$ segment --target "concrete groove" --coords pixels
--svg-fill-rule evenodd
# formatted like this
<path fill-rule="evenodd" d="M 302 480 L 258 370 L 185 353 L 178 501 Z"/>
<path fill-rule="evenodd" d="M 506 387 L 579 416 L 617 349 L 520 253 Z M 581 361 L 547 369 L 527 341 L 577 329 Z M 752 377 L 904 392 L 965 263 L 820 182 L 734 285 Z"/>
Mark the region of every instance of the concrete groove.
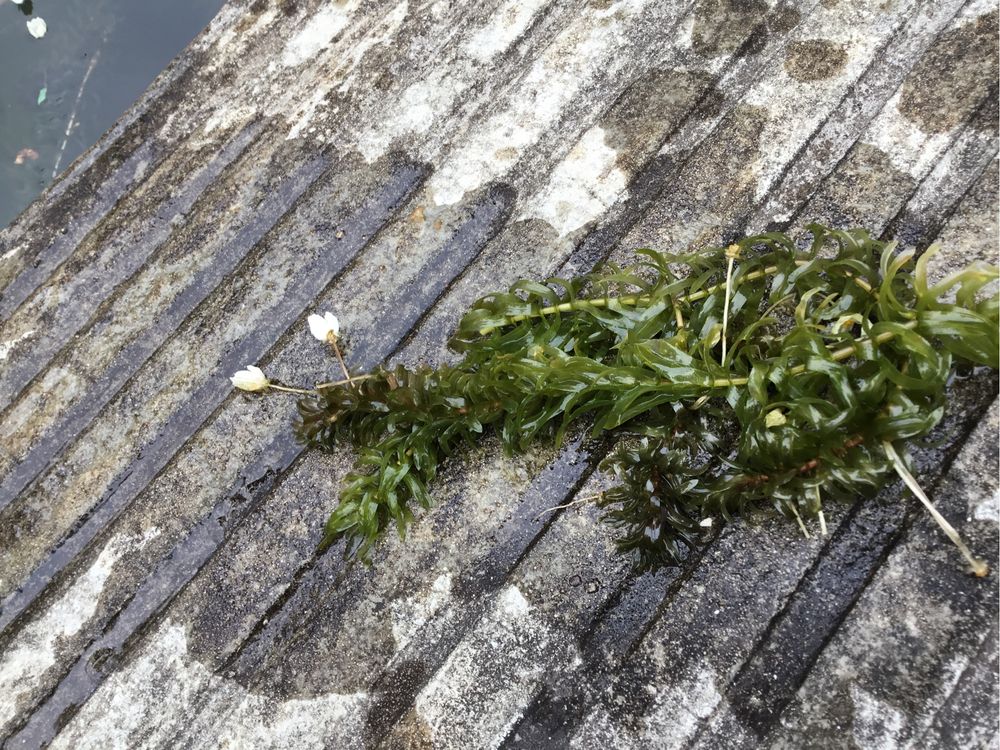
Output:
<path fill-rule="evenodd" d="M 731 683 L 727 695 L 737 715 L 760 736 L 765 735 L 776 723 L 818 656 L 851 613 L 855 604 L 914 520 L 924 510 L 910 503 L 895 527 L 879 525 L 871 539 L 869 530 L 855 531 L 865 508 L 858 503 L 833 535 L 821 554 L 814 561 L 782 608 L 769 623 Z M 832 575 L 840 575 L 846 568 L 853 579 L 860 572 L 860 578 L 845 590 L 841 588 L 842 578 L 837 583 L 838 600 L 834 602 L 835 610 L 825 619 L 823 610 L 831 610 L 829 579 Z M 838 565 L 836 546 L 849 547 L 859 550 L 868 558 L 862 570 L 853 560 L 849 566 Z M 930 489 L 934 492 L 949 471 L 965 439 L 975 426 L 970 426 L 958 447 L 947 455 Z M 823 619 L 822 629 L 802 628 L 802 620 Z M 790 640 L 791 631 L 810 633 L 807 642 Z M 780 671 L 782 680 L 775 686 L 775 678 Z M 703 739 L 699 734 L 693 739 L 692 745 Z M 824 568 L 836 566 L 824 575 Z M 859 543 L 860 539 L 869 542 L 868 546 Z M 763 692 L 763 701 L 758 695 Z"/>
<path fill-rule="evenodd" d="M 925 191 L 935 198 L 943 192 L 935 182 L 941 162 L 924 176 L 915 190 L 911 201 L 903 205 L 887 226 L 883 233 L 885 237 L 898 237 L 901 243 L 913 245 L 921 249 L 926 249 L 925 238 L 937 235 L 957 208 L 966 194 L 973 189 L 998 154 L 997 142 L 986 142 L 976 136 L 975 128 L 970 125 L 984 114 L 991 120 L 996 120 L 998 91 L 995 87 L 991 96 L 985 99 L 964 125 L 962 131 L 949 146 L 941 160 L 947 159 L 955 153 L 965 166 L 960 170 L 947 170 L 947 174 L 960 173 L 959 197 L 955 200 L 948 201 L 942 210 L 938 202 L 929 203 Z M 972 164 L 967 163 L 968 151 L 972 151 Z M 964 142 L 967 136 L 973 142 L 971 146 Z"/>
<path fill-rule="evenodd" d="M 648 193 L 644 190 L 639 194 L 648 195 L 644 200 L 634 201 L 632 195 L 628 200 L 610 207 L 600 226 L 583 238 L 580 244 L 558 268 L 555 275 L 570 275 L 588 272 L 605 260 L 620 240 L 645 214 L 648 207 L 667 189 L 670 179 L 680 173 L 696 154 L 699 146 L 716 133 L 726 118 L 718 114 L 710 129 L 698 136 L 690 136 L 685 132 L 689 124 L 697 120 L 700 115 L 707 115 L 706 109 L 713 91 L 706 89 L 693 106 L 674 127 L 663 133 L 658 149 L 661 153 L 663 146 L 672 141 L 680 141 L 688 155 L 667 171 L 661 172 L 655 169 L 657 159 L 650 159 L 634 177 L 633 183 L 640 183 L 646 175 L 647 171 L 651 172 Z M 731 113 L 753 81 L 752 77 L 747 76 L 747 80 L 736 87 L 731 93 L 726 91 L 726 114 Z M 622 221 L 622 229 L 616 227 L 617 239 L 603 240 L 602 234 L 607 226 Z M 783 45 L 779 43 L 753 70 L 758 73 L 774 56 L 782 51 Z M 733 56 L 738 59 L 749 49 L 753 42 L 749 35 Z M 727 84 L 735 65 L 728 67 L 719 84 Z M 770 17 L 764 19 L 751 30 L 751 35 L 769 22 Z M 632 202 L 638 205 L 630 212 L 624 209 Z M 806 6 L 808 11 L 812 10 L 818 2 Z M 657 181 L 665 183 L 663 187 L 656 188 Z M 599 238 L 594 242 L 595 234 Z"/>
<path fill-rule="evenodd" d="M 773 628 L 777 627 L 776 623 L 779 622 L 783 612 L 787 609 L 788 603 L 789 605 L 796 598 L 794 593 L 786 605 L 776 616 L 768 625 L 764 635 L 764 640 L 761 641 L 755 649 L 755 654 L 757 650 L 759 650 L 766 641 L 767 635 Z M 823 563 L 826 557 L 820 556 L 813 561 L 813 565 L 818 565 Z M 641 642 L 642 638 L 641 637 L 633 641 L 633 647 L 629 649 L 629 653 L 633 652 L 635 647 Z M 888 553 L 891 548 L 891 544 L 887 545 L 883 545 L 882 549 L 883 551 L 883 557 L 888 554 Z M 966 193 L 963 193 L 956 202 L 951 204 L 952 206 L 951 211 L 953 211 L 957 204 Z M 655 616 L 652 621 L 648 623 L 646 630 L 648 631 L 655 623 Z M 836 172 L 836 168 L 834 171 L 830 172 L 827 179 L 832 179 Z M 869 579 L 873 575 L 878 566 L 875 566 L 869 574 Z M 800 587 L 804 582 L 809 574 L 807 573 L 799 583 Z M 581 717 L 587 709 L 583 706 L 580 710 Z M 899 211 L 902 211 L 907 204 L 905 202 Z M 988 106 L 989 100 L 988 100 L 981 106 Z M 850 610 L 848 609 L 843 616 L 847 617 L 847 614 Z M 805 209 L 805 203 L 800 210 L 801 211 Z M 835 533 L 840 533 L 840 526 L 838 529 Z M 658 607 L 657 609 L 659 612 L 661 608 Z M 914 195 L 917 191 L 915 187 Z M 952 457 L 953 459 L 955 454 L 953 454 Z M 900 530 L 898 533 L 902 533 Z M 834 630 L 837 628 L 834 626 Z M 786 222 L 789 223 L 794 223 L 792 222 Z M 827 635 L 827 640 L 829 637 Z M 744 667 L 747 665 L 745 663 Z M 957 141 L 957 135 L 956 138 Z M 912 193 L 911 196 L 912 199 Z"/>
<path fill-rule="evenodd" d="M 86 654 L 72 669 L 62 696 L 57 688 L 53 704 L 39 711 L 37 722 L 28 726 L 24 731 L 30 736 L 50 735 L 55 722 L 70 704 L 93 691 L 99 683 L 89 671 Z M 291 434 L 282 433 L 271 444 L 275 446 L 293 446 L 284 448 L 284 455 L 275 461 L 268 471 L 277 473 L 276 482 L 293 465 L 302 450 L 294 444 Z M 250 502 L 239 514 L 234 514 L 229 507 L 215 507 L 202 525 L 211 529 L 219 516 L 230 519 L 230 527 L 233 522 L 232 516 L 237 515 L 235 523 L 240 523 L 255 505 L 266 500 L 266 493 Z M 130 622 L 137 617 L 143 621 L 167 605 L 179 591 L 179 587 L 174 587 L 166 600 L 149 602 L 140 597 L 136 613 L 128 613 Z M 88 654 L 101 650 L 120 648 L 133 634 L 107 633 L 88 647 Z M 173 580 L 187 583 L 211 559 L 211 555 L 222 543 L 224 539 L 217 539 L 195 568 L 173 574 Z M 464 233 L 460 231 L 453 242 L 459 246 L 465 244 L 466 238 Z M 119 622 L 117 618 L 108 623 L 117 631 Z M 475 220 L 469 224 L 473 227 L 483 224 L 481 220 Z M 198 547 L 207 544 L 197 539 L 192 543 Z M 190 562 L 190 557 L 180 556 L 181 562 Z M 461 258 L 461 254 L 451 254 L 451 258 Z M 273 488 L 275 482 L 270 482 L 267 489 Z M 405 329 L 411 324 L 403 323 L 401 327 Z M 493 223 L 487 218 L 487 226 Z"/>
<path fill-rule="evenodd" d="M 967 709 L 960 704 L 964 699 L 982 705 L 984 715 L 990 715 L 997 702 L 996 691 L 992 689 L 998 669 L 997 645 L 1000 634 L 996 618 L 991 626 L 985 630 L 974 660 L 966 668 L 957 682 L 948 692 L 945 699 L 922 735 L 913 743 L 913 747 L 930 747 L 940 743 L 942 738 L 931 739 L 934 733 L 941 733 L 953 747 L 957 747 L 961 745 L 972 746 L 975 740 L 985 738 L 957 738 L 950 735 L 953 722 L 948 715 L 952 713 L 961 714 Z M 982 746 L 988 746 L 990 740 L 986 739 Z"/>
<path fill-rule="evenodd" d="M 807 582 L 814 568 L 829 563 L 825 549 L 809 562 L 809 569 L 804 571 L 795 588 L 763 629 L 761 638 L 753 648 L 752 652 L 742 664 L 738 673 L 733 679 L 734 686 L 739 679 L 750 680 L 747 676 L 753 659 L 770 641 L 770 634 L 779 628 L 788 609 L 798 599 L 797 594 Z M 657 606 L 655 616 L 646 624 L 640 637 L 634 639 L 622 659 L 615 667 L 615 672 L 630 676 L 629 658 L 636 658 L 637 651 L 645 638 L 652 630 L 656 624 L 657 619 L 665 613 L 665 607 Z M 592 694 L 611 689 L 614 672 L 595 686 L 593 682 L 593 671 L 582 678 L 586 681 L 581 687 Z M 825 634 L 820 650 L 827 643 L 840 622 L 850 614 L 851 606 L 864 589 L 864 583 L 853 596 L 841 616 Z M 849 534 L 849 520 L 858 512 L 859 506 L 855 505 L 852 509 L 850 516 L 833 529 L 828 547 L 841 534 Z M 891 550 L 895 539 L 905 532 L 901 525 L 891 534 L 887 542 L 879 546 L 880 560 L 884 560 Z M 950 451 L 948 460 L 937 473 L 939 481 L 947 472 L 948 467 L 957 455 L 964 438 L 953 439 L 954 449 Z M 576 721 L 582 719 L 591 709 L 592 704 L 585 702 L 577 705 Z M 686 746 L 696 746 L 699 741 L 704 741 L 703 735 L 706 730 L 706 724 L 702 724 L 698 734 L 688 740 Z M 718 747 L 725 735 L 717 735 L 707 742 L 706 747 Z M 866 545 L 851 537 L 851 545 L 859 549 L 865 549 Z M 866 580 L 870 580 L 879 568 L 879 564 L 875 564 L 868 572 Z M 920 511 L 911 509 L 906 518 L 911 522 L 914 517 L 919 517 Z M 564 732 L 574 725 L 563 718 L 561 728 Z M 771 655 L 766 669 L 773 670 L 775 656 Z M 967 428 L 967 433 L 973 429 L 973 425 Z M 884 526 L 888 519 L 882 519 Z M 709 550 L 707 546 L 702 556 Z M 800 632 L 812 632 L 807 629 Z M 799 632 L 792 623 L 792 628 Z M 783 649 L 780 654 L 785 655 Z M 711 716 L 704 720 L 709 721 Z M 636 713 L 641 714 L 641 710 Z"/>
<path fill-rule="evenodd" d="M 907 209 L 908 203 L 916 198 L 924 182 L 930 178 L 932 172 L 926 171 L 914 186 L 907 200 L 901 202 L 897 210 L 887 221 L 883 222 L 881 230 L 877 236 L 891 239 L 898 236 L 892 233 Z M 824 179 L 817 183 L 816 189 L 807 201 L 802 204 L 788 221 L 783 222 L 779 225 L 786 227 L 804 219 L 803 215 L 812 205 L 817 194 L 821 194 L 828 180 L 834 176 L 836 172 L 830 172 Z M 969 124 L 974 118 L 974 113 L 954 134 L 950 143 L 943 153 L 946 153 L 960 142 L 962 135 L 970 130 Z M 912 236 L 900 239 L 908 244 L 919 246 L 920 238 Z M 848 158 L 853 153 L 854 145 L 843 156 L 837 166 L 843 165 Z M 983 100 L 980 106 L 984 108 L 989 107 L 994 99 L 990 97 Z M 981 168 L 985 169 L 990 161 L 986 160 Z M 855 146 L 864 141 L 860 138 L 855 142 Z M 950 202 L 950 206 L 955 207 L 958 202 Z M 973 178 L 977 177 L 981 172 L 974 172 Z M 989 153 L 996 152 L 994 147 Z"/>
<path fill-rule="evenodd" d="M 267 614 L 262 619 L 269 622 L 273 621 L 276 611 L 274 607 L 273 607 L 268 610 Z M 296 574 L 296 580 L 299 580 L 299 576 Z M 231 660 L 226 662 L 227 665 L 231 663 Z M 312 566 L 310 563 L 309 569 L 312 570 Z M 228 670 L 228 667 L 223 667 L 224 670 Z"/>
<path fill-rule="evenodd" d="M 881 114 L 889 100 L 923 53 L 955 18 L 968 2 L 951 3 L 954 9 L 937 22 L 939 29 L 934 35 L 917 34 L 912 27 L 918 23 L 916 14 L 907 21 L 892 38 L 886 41 L 879 55 L 874 55 L 866 69 L 844 94 L 839 103 L 816 129 L 775 183 L 771 194 L 746 224 L 755 231 L 767 225 L 783 201 L 788 199 L 784 196 L 792 175 L 812 188 L 810 192 L 795 199 L 799 207 L 806 205 L 828 176 L 834 173 L 874 119 Z M 849 121 L 854 128 L 849 137 L 835 139 L 840 156 L 831 166 L 823 161 L 824 152 L 828 151 L 838 124 Z M 850 112 L 860 107 L 871 114 L 864 117 L 850 117 Z M 817 163 L 817 168 L 823 171 L 818 175 L 807 172 L 811 160 Z M 776 222 L 776 226 L 791 226 L 798 214 L 788 219 Z M 898 45 L 902 61 L 894 54 Z M 883 56 L 889 56 L 892 62 L 888 64 Z M 920 44 L 914 51 L 909 48 L 915 44 Z"/>
<path fill-rule="evenodd" d="M 140 165 L 152 157 L 158 160 L 165 158 L 164 154 L 153 155 L 154 151 L 148 144 L 144 144 L 115 170 L 121 174 L 120 181 L 112 179 L 110 187 L 107 182 L 102 187 L 106 190 L 95 197 L 95 204 L 80 221 L 72 233 L 63 234 L 52 241 L 44 254 L 45 260 L 40 259 L 19 272 L 4 288 L 0 297 L 0 318 L 6 320 L 59 266 L 94 228 L 113 211 L 123 191 L 135 186 L 135 173 L 140 170 Z"/>
<path fill-rule="evenodd" d="M 270 605 L 266 613 L 254 626 L 250 633 L 229 655 L 220 668 L 224 671 L 230 671 L 246 650 L 260 635 L 269 622 L 273 621 L 276 617 L 297 594 L 300 586 L 319 561 L 319 556 L 311 555 L 296 571 L 288 587 L 277 600 Z M 374 352 L 361 352 L 364 370 L 378 365 L 385 358 Z M 435 298 L 440 298 L 457 276 L 452 276 Z M 335 556 L 341 552 L 340 545 L 327 551 L 326 556 Z M 404 335 L 399 340 L 401 345 L 406 335 L 413 331 L 413 326 L 407 326 Z"/>

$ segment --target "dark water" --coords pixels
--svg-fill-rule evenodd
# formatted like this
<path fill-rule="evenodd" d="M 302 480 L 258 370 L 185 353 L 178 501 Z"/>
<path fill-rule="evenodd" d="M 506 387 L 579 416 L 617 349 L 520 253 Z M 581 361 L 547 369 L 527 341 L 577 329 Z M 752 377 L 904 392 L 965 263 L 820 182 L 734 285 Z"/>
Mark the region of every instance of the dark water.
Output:
<path fill-rule="evenodd" d="M 8 224 L 66 167 L 105 132 L 178 53 L 209 23 L 225 0 L 25 0 L 19 7 L 10 0 L 0 0 L 0 229 Z M 33 17 L 42 17 L 48 26 L 45 36 L 36 40 L 29 33 L 25 23 Z M 38 101 L 44 88 L 44 101 Z"/>

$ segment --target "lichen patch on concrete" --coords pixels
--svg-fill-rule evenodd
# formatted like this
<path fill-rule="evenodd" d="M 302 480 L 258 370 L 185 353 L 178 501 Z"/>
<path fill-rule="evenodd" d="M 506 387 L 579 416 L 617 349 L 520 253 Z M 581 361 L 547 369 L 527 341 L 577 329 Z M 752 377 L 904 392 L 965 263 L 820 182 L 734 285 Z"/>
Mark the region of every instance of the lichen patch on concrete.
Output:
<path fill-rule="evenodd" d="M 596 220 L 626 189 L 628 177 L 618 166 L 618 153 L 606 144 L 604 130 L 598 126 L 587 131 L 555 170 L 538 201 L 529 206 L 522 219 L 538 218 L 547 221 L 563 237 Z"/>
<path fill-rule="evenodd" d="M 775 61 L 781 68 L 781 74 L 766 78 L 748 93 L 745 102 L 765 107 L 769 115 L 768 123 L 761 137 L 761 153 L 754 166 L 757 181 L 755 199 L 762 200 L 780 174 L 787 160 L 786 149 L 800 141 L 800 136 L 812 131 L 823 120 L 823 103 L 840 97 L 865 69 L 872 53 L 904 21 L 912 6 L 911 0 L 900 0 L 886 8 L 884 3 L 874 0 L 868 0 L 833 9 L 818 8 L 808 23 L 790 33 L 805 36 L 811 29 L 823 28 L 825 41 L 841 50 L 845 60 L 834 75 L 810 80 L 798 80 L 786 72 L 783 61 Z M 812 37 L 807 36 L 800 41 L 812 41 Z M 837 18 L 837 24 L 829 23 L 832 18 Z"/>
<path fill-rule="evenodd" d="M 278 750 L 321 749 L 330 737 L 336 737 L 338 748 L 361 747 L 361 716 L 367 697 L 364 693 L 331 693 L 310 699 L 288 699 L 252 693 L 236 682 L 213 674 L 189 655 L 185 627 L 168 621 L 154 634 L 139 658 L 108 680 L 59 735 L 51 747 L 69 750 L 100 750 L 158 746 L 178 743 L 191 748 L 271 748 Z M 191 700 L 202 694 L 209 694 L 209 704 L 195 717 Z M 169 704 L 171 712 L 162 711 Z"/>
<path fill-rule="evenodd" d="M 790 45 L 784 64 L 785 69 L 790 76 L 798 81 L 805 82 L 827 79 L 839 74 L 846 64 L 848 59 L 847 52 L 833 41 L 826 39 L 810 39 L 796 42 Z"/>
<path fill-rule="evenodd" d="M 702 722 L 710 716 L 722 699 L 718 686 L 720 681 L 717 674 L 708 664 L 698 668 L 688 679 L 680 679 L 665 692 L 659 684 L 651 684 L 649 688 L 654 697 L 653 709 L 643 718 L 644 728 L 643 739 L 652 744 L 664 743 L 669 746 L 680 746 L 693 739 Z"/>
<path fill-rule="evenodd" d="M 929 134 L 944 133 L 952 129 L 970 114 L 977 101 L 987 94 L 987 81 L 996 81 L 998 73 L 998 13 L 995 2 L 988 0 L 975 0 L 966 5 L 952 26 L 935 43 L 914 69 L 902 89 L 896 103 L 900 112 L 923 131 Z"/>
<path fill-rule="evenodd" d="M 392 632 L 398 652 L 403 650 L 410 640 L 423 626 L 432 617 L 447 603 L 451 595 L 452 577 L 447 571 L 436 578 L 427 593 L 393 601 L 391 605 L 392 619 Z"/>
<path fill-rule="evenodd" d="M 505 51 L 523 34 L 538 12 L 547 5 L 548 0 L 505 0 L 504 4 L 493 13 L 488 23 L 470 35 L 462 48 L 466 54 L 482 62 L 486 62 Z"/>
<path fill-rule="evenodd" d="M 334 0 L 307 19 L 304 25 L 287 43 L 282 53 L 281 62 L 285 67 L 296 67 L 310 60 L 327 47 L 337 34 L 344 30 L 358 5 L 357 0 Z"/>
<path fill-rule="evenodd" d="M 492 610 L 463 642 L 452 652 L 447 661 L 420 691 L 415 703 L 417 713 L 429 732 L 434 747 L 458 750 L 471 747 L 486 748 L 497 747 L 510 730 L 513 718 L 528 704 L 537 684 L 549 666 L 550 660 L 547 656 L 554 635 L 531 613 L 531 606 L 516 586 L 509 586 L 500 593 Z M 489 659 L 482 658 L 485 650 L 491 654 Z"/>
<path fill-rule="evenodd" d="M 35 333 L 34 328 L 21 333 L 19 336 L 11 340 L 0 342 L 0 362 L 6 360 L 18 345 L 24 341 L 32 337 Z"/>
<path fill-rule="evenodd" d="M 55 664 L 58 651 L 64 642 L 80 631 L 96 611 L 99 598 L 116 563 L 126 555 L 140 549 L 160 533 L 154 528 L 139 536 L 116 537 L 107 544 L 95 561 L 65 594 L 40 617 L 28 625 L 0 658 L 0 732 L 16 714 L 20 700 L 38 687 L 47 670 Z"/>
<path fill-rule="evenodd" d="M 854 742 L 858 748 L 877 748 L 881 750 L 895 750 L 901 747 L 898 737 L 906 721 L 903 713 L 893 706 L 856 685 L 851 687 L 851 696 L 854 708 L 854 715 L 851 729 Z"/>
<path fill-rule="evenodd" d="M 479 124 L 469 140 L 458 149 L 431 179 L 430 186 L 437 204 L 456 204 L 465 194 L 502 175 L 512 167 L 522 153 L 536 143 L 542 132 L 593 76 L 602 70 L 603 63 L 624 40 L 620 37 L 629 32 L 631 23 L 645 4 L 640 0 L 623 0 L 605 11 L 588 7 L 578 22 L 567 28 L 523 76 L 519 91 L 506 108 Z M 590 16 L 601 15 L 601 22 L 595 24 Z"/>

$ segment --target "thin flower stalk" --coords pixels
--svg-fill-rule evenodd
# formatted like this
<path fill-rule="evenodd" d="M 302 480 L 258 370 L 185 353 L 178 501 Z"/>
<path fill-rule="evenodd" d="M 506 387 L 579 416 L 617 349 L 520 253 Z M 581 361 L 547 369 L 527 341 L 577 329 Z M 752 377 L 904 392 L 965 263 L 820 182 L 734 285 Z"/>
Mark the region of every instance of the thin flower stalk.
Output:
<path fill-rule="evenodd" d="M 727 267 L 725 289 L 725 297 L 723 307 L 723 316 L 721 338 L 722 347 L 721 362 L 724 367 L 726 365 L 728 324 L 732 289 L 732 278 L 734 263 L 739 255 L 740 249 L 740 245 L 731 245 L 726 249 Z"/>

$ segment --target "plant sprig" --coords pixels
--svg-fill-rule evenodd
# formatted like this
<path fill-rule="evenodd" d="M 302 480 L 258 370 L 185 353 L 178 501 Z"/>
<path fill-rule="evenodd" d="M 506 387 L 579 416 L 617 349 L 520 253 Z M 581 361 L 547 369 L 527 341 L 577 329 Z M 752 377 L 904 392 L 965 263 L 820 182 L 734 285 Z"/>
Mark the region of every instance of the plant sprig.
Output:
<path fill-rule="evenodd" d="M 475 442 L 487 428 L 497 431 L 506 452 L 524 452 L 538 440 L 561 442 L 573 423 L 586 422 L 594 435 L 613 431 L 620 440 L 601 465 L 619 484 L 599 496 L 605 519 L 619 530 L 618 546 L 643 568 L 680 561 L 713 521 L 752 511 L 773 511 L 795 520 L 806 534 L 806 521 L 817 519 L 825 531 L 824 502 L 871 493 L 894 471 L 910 483 L 905 445 L 929 432 L 945 413 L 947 381 L 959 361 L 998 368 L 998 295 L 983 288 L 998 278 L 998 269 L 975 264 L 931 285 L 926 265 L 935 247 L 918 258 L 859 230 L 839 231 L 813 224 L 810 242 L 802 248 L 780 232 L 748 237 L 728 247 L 683 254 L 638 250 L 638 263 L 625 268 L 612 264 L 574 279 L 524 280 L 478 301 L 462 319 L 450 346 L 464 357 L 456 365 L 383 369 L 312 389 L 299 399 L 296 435 L 306 446 L 327 449 L 343 439 L 358 447 L 359 459 L 326 526 L 322 547 L 346 538 L 345 555 L 367 560 L 380 534 L 392 525 L 404 536 L 415 506 L 431 504 L 429 487 L 442 460 L 462 444 Z M 978 574 L 986 571 L 934 510 Z"/>

